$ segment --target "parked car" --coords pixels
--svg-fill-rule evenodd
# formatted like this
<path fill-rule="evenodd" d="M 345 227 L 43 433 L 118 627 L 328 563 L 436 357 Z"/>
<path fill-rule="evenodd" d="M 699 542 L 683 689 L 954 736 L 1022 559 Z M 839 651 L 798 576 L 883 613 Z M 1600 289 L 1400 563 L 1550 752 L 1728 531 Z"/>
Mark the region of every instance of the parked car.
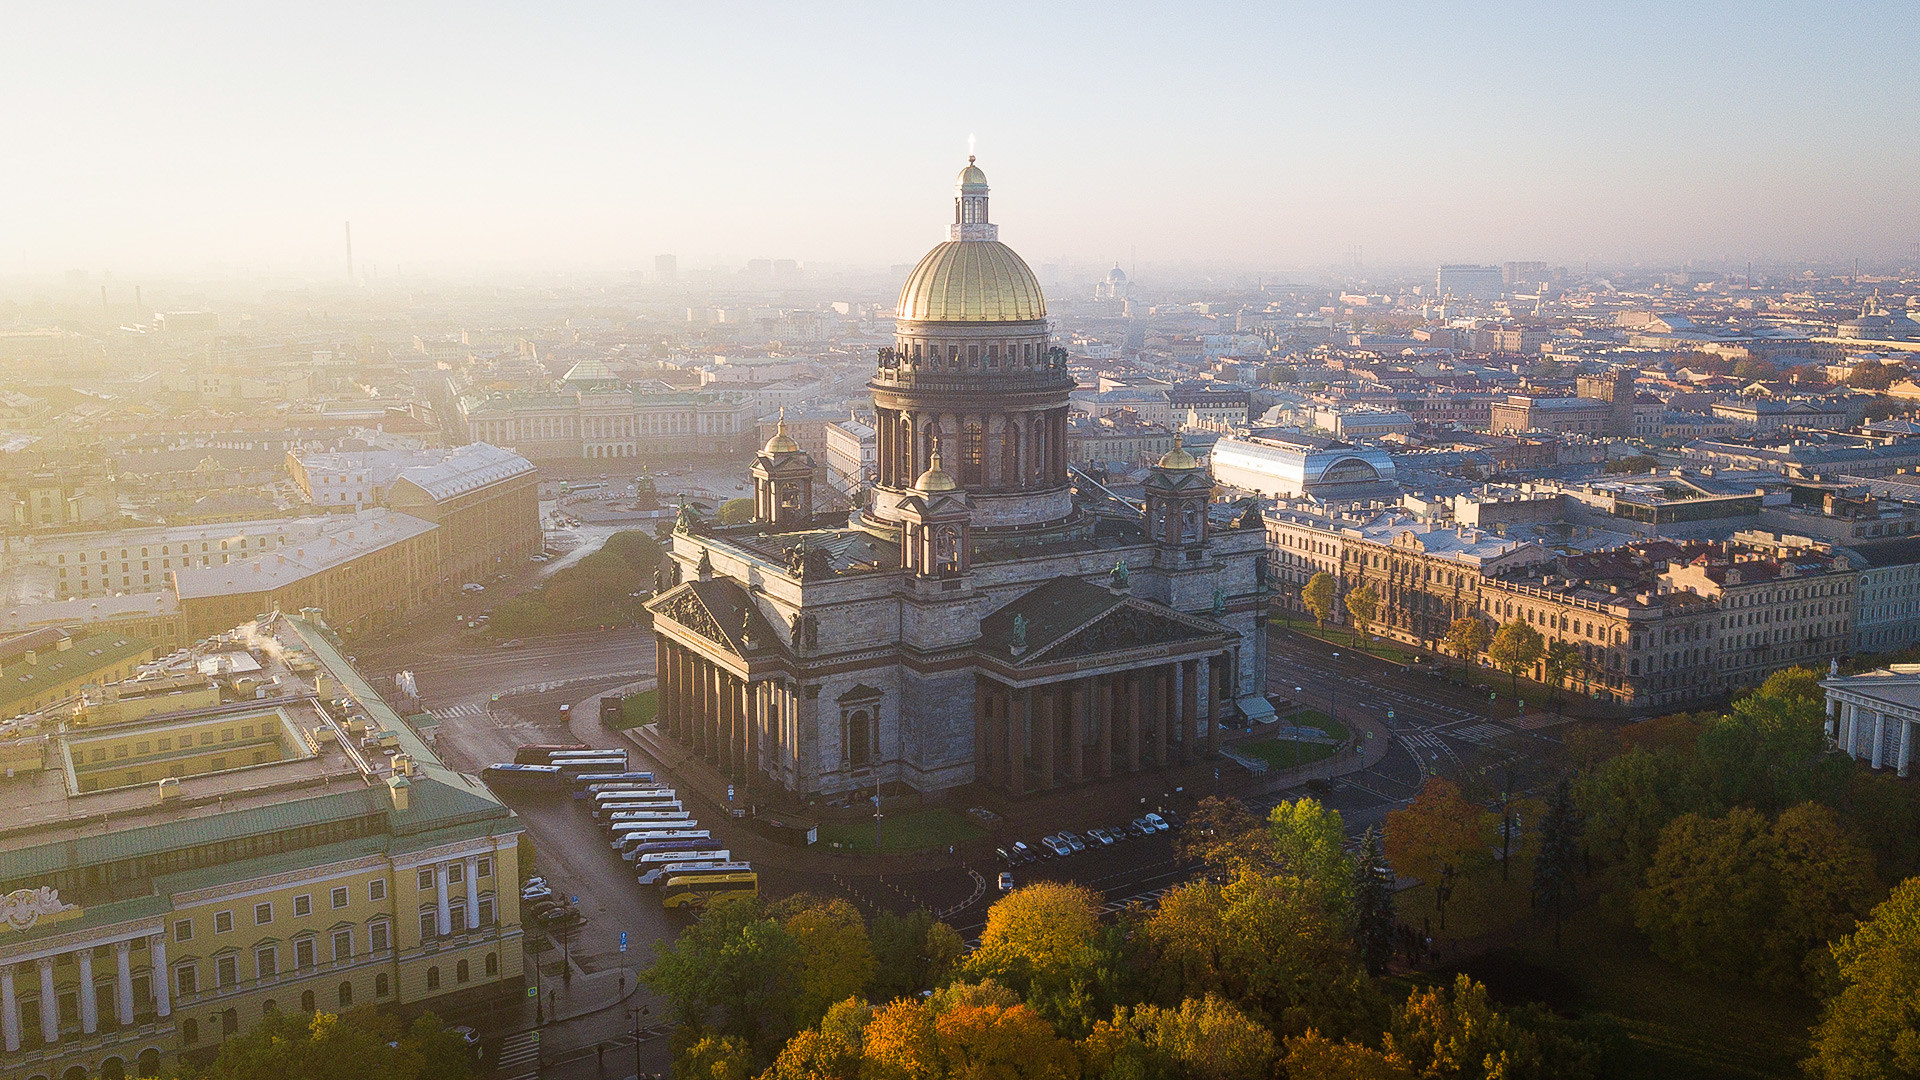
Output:
<path fill-rule="evenodd" d="M 1123 823 L 1119 825 L 1108 827 L 1108 834 L 1117 842 L 1126 840 L 1134 835 L 1126 823 Z"/>
<path fill-rule="evenodd" d="M 1183 827 L 1185 819 L 1174 810 L 1168 809 L 1160 812 L 1160 815 L 1171 828 L 1176 829 Z"/>
<path fill-rule="evenodd" d="M 477 1048 L 481 1040 L 479 1034 L 474 1028 L 464 1025 L 456 1025 L 449 1028 L 449 1032 L 459 1037 L 463 1044 L 469 1048 Z"/>
<path fill-rule="evenodd" d="M 549 899 L 554 895 L 546 885 L 536 887 L 529 887 L 521 891 L 521 900 L 529 903 L 540 900 Z"/>
<path fill-rule="evenodd" d="M 1086 849 L 1085 842 L 1073 832 L 1064 830 L 1057 835 L 1060 840 L 1069 846 L 1070 852 L 1080 852 Z"/>
<path fill-rule="evenodd" d="M 1010 852 L 1014 857 L 1016 865 L 1022 864 L 1032 861 L 1035 857 L 1034 851 L 1022 842 L 1016 841 L 1011 846 Z"/>
<path fill-rule="evenodd" d="M 1163 832 L 1170 831 L 1170 826 L 1160 814 L 1156 813 L 1150 813 L 1143 816 L 1143 820 L 1152 828 L 1158 832 Z"/>
<path fill-rule="evenodd" d="M 1157 831 L 1145 818 L 1136 818 L 1130 824 L 1129 829 L 1135 836 L 1142 837 L 1148 836 Z"/>
<path fill-rule="evenodd" d="M 500 643 L 497 647 L 501 649 L 517 649 L 522 647 L 526 644 L 522 638 L 513 638 Z"/>
<path fill-rule="evenodd" d="M 537 914 L 536 919 L 543 925 L 553 925 L 580 920 L 581 916 L 577 909 L 569 906 L 550 909 Z"/>
<path fill-rule="evenodd" d="M 1055 856 L 1067 856 L 1072 854 L 1073 850 L 1070 844 L 1056 836 L 1044 836 L 1041 841 L 1044 848 Z"/>
<path fill-rule="evenodd" d="M 1095 827 L 1087 830 L 1087 835 L 1098 842 L 1103 846 L 1111 845 L 1114 841 L 1107 831 L 1104 827 Z"/>
<path fill-rule="evenodd" d="M 998 876 L 998 889 L 1002 892 L 1006 892 L 1011 891 L 1014 887 L 1014 875 L 1009 871 L 1003 871 Z"/>
<path fill-rule="evenodd" d="M 1016 865 L 1016 858 L 1005 848 L 995 848 L 995 853 L 996 857 L 1009 866 Z"/>

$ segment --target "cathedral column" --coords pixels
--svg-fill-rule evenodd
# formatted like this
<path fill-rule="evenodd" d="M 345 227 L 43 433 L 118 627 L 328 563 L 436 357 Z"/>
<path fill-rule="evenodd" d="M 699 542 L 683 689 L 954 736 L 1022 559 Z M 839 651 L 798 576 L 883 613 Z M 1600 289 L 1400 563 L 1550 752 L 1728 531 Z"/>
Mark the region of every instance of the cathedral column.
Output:
<path fill-rule="evenodd" d="M 1029 457 L 1032 447 L 1032 429 L 1027 414 L 1022 413 L 1010 418 L 1009 422 L 1015 425 L 1015 430 L 1018 437 L 1017 456 L 1018 475 L 1016 484 L 1011 485 L 1017 489 L 1028 488 L 1030 472 Z"/>
<path fill-rule="evenodd" d="M 1017 796 L 1025 792 L 1025 733 L 1032 716 L 1032 692 L 1030 688 L 1021 688 L 1015 692 L 1016 698 L 1010 711 L 1007 731 L 1008 787 L 1010 793 Z"/>
<path fill-rule="evenodd" d="M 50 1045 L 59 1043 L 59 1008 L 53 972 L 54 962 L 52 958 L 43 957 L 36 961 L 40 985 L 39 1011 L 43 1041 Z"/>
<path fill-rule="evenodd" d="M 1898 743 L 1896 764 L 1898 777 L 1903 778 L 1908 777 L 1911 755 L 1911 745 L 1914 722 L 1908 719 L 1902 718 L 1898 720 L 1900 724 L 1900 735 Z"/>
<path fill-rule="evenodd" d="M 1182 764 L 1191 764 L 1194 759 L 1194 746 L 1197 733 L 1196 720 L 1199 715 L 1198 684 L 1199 662 L 1190 659 L 1180 663 L 1181 692 L 1180 729 L 1180 756 Z"/>
<path fill-rule="evenodd" d="M 0 1036 L 4 1040 L 2 1044 L 6 1052 L 18 1052 L 22 1038 L 22 1026 L 15 981 L 14 965 L 0 965 Z"/>
<path fill-rule="evenodd" d="M 1875 712 L 1872 730 L 1872 740 L 1870 759 L 1872 768 L 1877 770 L 1883 767 L 1883 749 L 1885 741 L 1885 735 L 1886 715 L 1883 709 Z"/>
<path fill-rule="evenodd" d="M 78 998 L 82 1033 L 90 1035 L 96 1033 L 98 1026 L 98 1009 L 92 962 L 94 950 L 90 946 L 79 949 L 75 954 L 78 966 L 79 986 Z"/>
<path fill-rule="evenodd" d="M 170 987 L 170 971 L 167 964 L 166 947 L 166 935 L 164 931 L 148 937 L 149 953 L 150 985 L 157 1016 L 164 1019 L 171 1014 Z"/>
<path fill-rule="evenodd" d="M 1035 721 L 1038 746 L 1035 753 L 1041 772 L 1039 788 L 1043 790 L 1056 786 L 1057 769 L 1058 701 L 1059 696 L 1054 687 L 1046 687 L 1037 692 L 1040 699 Z"/>
<path fill-rule="evenodd" d="M 1125 675 L 1125 706 L 1127 714 L 1127 737 L 1126 741 L 1127 769 L 1130 774 L 1140 772 L 1143 717 L 1142 712 L 1143 682 L 1145 677 L 1143 673 L 1135 671 Z"/>
<path fill-rule="evenodd" d="M 1223 681 L 1226 664 L 1223 655 L 1213 657 L 1209 662 L 1208 694 L 1206 750 L 1209 757 L 1218 756 L 1219 731 L 1222 719 Z"/>
<path fill-rule="evenodd" d="M 990 772 L 988 757 L 989 738 L 986 727 L 988 714 L 987 703 L 988 685 L 981 676 L 976 675 L 973 708 L 973 732 L 975 777 L 976 783 L 987 783 Z"/>
<path fill-rule="evenodd" d="M 1095 770 L 1097 777 L 1106 778 L 1112 776 L 1112 766 L 1114 715 L 1113 675 L 1100 675 L 1093 678 L 1093 704 L 1095 720 L 1098 725 Z"/>
<path fill-rule="evenodd" d="M 757 773 L 763 769 L 762 760 L 772 720 L 771 697 L 771 684 L 763 680 L 751 684 L 752 690 L 752 718 L 749 728 L 749 748 L 748 761 L 750 772 Z M 775 735 L 775 747 L 779 743 Z"/>
<path fill-rule="evenodd" d="M 697 657 L 689 651 L 683 657 L 682 668 L 684 679 L 684 696 L 686 703 L 686 722 L 685 743 L 697 755 L 704 753 L 704 724 L 706 720 L 703 669 Z"/>
<path fill-rule="evenodd" d="M 1170 677 L 1170 665 L 1161 665 L 1152 669 L 1149 676 L 1151 683 L 1150 715 L 1154 721 L 1151 763 L 1156 768 L 1164 768 L 1168 764 L 1167 753 L 1168 730 L 1171 719 L 1173 690 Z"/>
<path fill-rule="evenodd" d="M 1069 728 L 1067 778 L 1072 783 L 1080 783 L 1084 778 L 1084 746 L 1086 734 L 1086 715 L 1089 705 L 1087 679 L 1077 679 L 1071 685 L 1069 693 Z"/>

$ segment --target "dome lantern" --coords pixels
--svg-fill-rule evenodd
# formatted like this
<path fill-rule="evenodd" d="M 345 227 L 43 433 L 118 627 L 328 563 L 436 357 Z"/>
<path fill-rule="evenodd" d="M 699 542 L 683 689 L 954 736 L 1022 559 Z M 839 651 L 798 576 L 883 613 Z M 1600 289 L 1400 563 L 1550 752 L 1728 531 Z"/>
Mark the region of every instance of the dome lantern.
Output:
<path fill-rule="evenodd" d="M 997 226 L 990 223 L 988 212 L 989 189 L 984 172 L 977 167 L 974 156 L 969 155 L 968 164 L 960 173 L 957 179 L 954 222 L 950 225 L 949 236 L 951 240 L 997 240 Z"/>

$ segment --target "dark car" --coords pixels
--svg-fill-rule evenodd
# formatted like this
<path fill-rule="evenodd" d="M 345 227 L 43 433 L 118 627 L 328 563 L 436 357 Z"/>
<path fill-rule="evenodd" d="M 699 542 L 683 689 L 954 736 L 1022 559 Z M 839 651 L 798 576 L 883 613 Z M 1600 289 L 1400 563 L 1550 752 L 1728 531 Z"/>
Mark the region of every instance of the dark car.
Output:
<path fill-rule="evenodd" d="M 1162 817 L 1171 828 L 1178 829 L 1184 825 L 1184 820 L 1182 816 L 1175 811 L 1168 809 L 1160 812 Z"/>

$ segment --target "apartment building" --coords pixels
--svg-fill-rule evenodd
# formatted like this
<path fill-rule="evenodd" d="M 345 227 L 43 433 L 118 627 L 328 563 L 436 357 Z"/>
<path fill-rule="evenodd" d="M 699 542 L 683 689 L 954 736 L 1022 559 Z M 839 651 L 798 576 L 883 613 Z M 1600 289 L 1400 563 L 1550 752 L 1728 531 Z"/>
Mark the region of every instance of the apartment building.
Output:
<path fill-rule="evenodd" d="M 1775 669 L 1796 665 L 1823 667 L 1851 649 L 1857 571 L 1849 558 L 1829 545 L 1806 538 L 1744 530 L 1727 543 L 1701 545 L 1686 560 L 1672 562 L 1658 577 L 1662 589 L 1689 591 L 1716 602 L 1720 610 L 1715 664 L 1722 687 L 1730 691 L 1758 685 Z"/>
<path fill-rule="evenodd" d="M 262 656 L 276 694 L 243 700 L 228 687 L 220 704 L 33 737 L 26 745 L 52 767 L 14 771 L 0 786 L 10 811 L 0 830 L 0 893 L 7 901 L 7 931 L 0 934 L 0 1080 L 81 1080 L 160 1075 L 163 1069 L 205 1066 L 228 1041 L 271 1012 L 381 1005 L 408 1012 L 521 994 L 523 972 L 518 891 L 520 825 L 482 785 L 447 768 L 350 665 L 317 615 L 250 622 L 236 632 L 234 646 Z M 395 757 L 360 751 L 368 737 L 399 748 Z"/>
<path fill-rule="evenodd" d="M 1487 580 L 1481 587 L 1481 609 L 1492 623 L 1523 622 L 1536 628 L 1548 645 L 1567 641 L 1579 651 L 1580 665 L 1564 679 L 1566 687 L 1624 705 L 1660 707 L 1680 705 L 1716 696 L 1721 688 L 1712 662 L 1720 607 L 1711 600 L 1689 592 L 1632 591 L 1618 584 L 1600 585 L 1563 574 L 1538 577 Z M 1547 681 L 1544 657 L 1526 674 L 1537 681 Z"/>

